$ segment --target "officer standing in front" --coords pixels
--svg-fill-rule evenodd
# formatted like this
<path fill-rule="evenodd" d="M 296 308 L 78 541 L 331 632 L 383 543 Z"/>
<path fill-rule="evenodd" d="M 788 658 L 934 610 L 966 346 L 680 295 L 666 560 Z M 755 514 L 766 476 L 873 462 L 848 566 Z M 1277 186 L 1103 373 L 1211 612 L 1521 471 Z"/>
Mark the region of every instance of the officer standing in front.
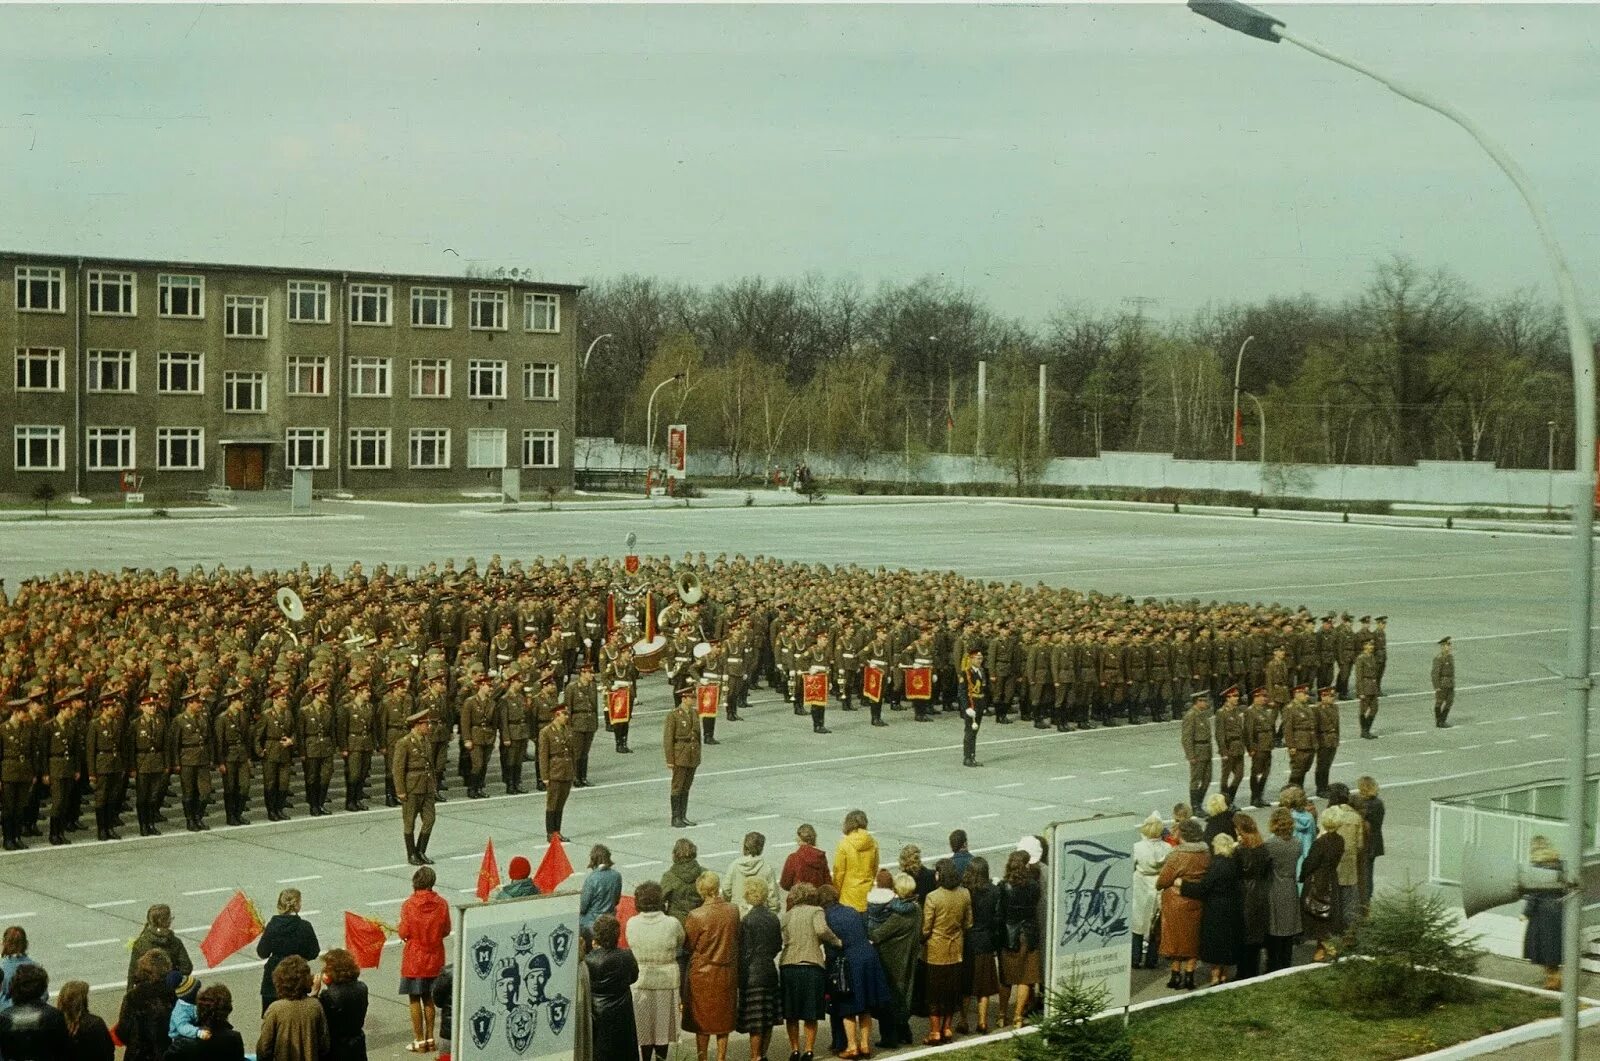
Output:
<path fill-rule="evenodd" d="M 1431 682 L 1434 693 L 1434 714 L 1436 728 L 1449 728 L 1448 716 L 1453 706 L 1455 686 L 1455 667 L 1451 637 L 1447 636 L 1439 640 L 1439 651 L 1432 663 Z"/>
<path fill-rule="evenodd" d="M 1316 796 L 1326 798 L 1329 789 L 1331 770 L 1340 742 L 1340 714 L 1336 688 L 1329 686 L 1321 689 L 1319 701 L 1315 706 L 1316 749 L 1315 772 Z"/>
<path fill-rule="evenodd" d="M 1200 814 L 1212 775 L 1213 736 L 1209 708 L 1209 693 L 1203 691 L 1192 694 L 1190 705 L 1181 722 L 1181 745 L 1189 767 L 1189 785 L 1190 805 L 1196 814 Z"/>
<path fill-rule="evenodd" d="M 1271 772 L 1272 756 L 1276 741 L 1276 716 L 1269 703 L 1265 688 L 1257 688 L 1253 693 L 1251 706 L 1245 711 L 1245 743 L 1250 756 L 1250 776 L 1251 806 L 1259 808 L 1268 807 L 1263 794 Z"/>
<path fill-rule="evenodd" d="M 1283 711 L 1283 733 L 1289 759 L 1289 784 L 1303 789 L 1306 775 L 1314 760 L 1317 744 L 1316 715 L 1308 700 L 1308 686 L 1300 685 L 1294 689 L 1292 699 Z"/>
<path fill-rule="evenodd" d="M 435 769 L 435 744 L 430 734 L 430 713 L 425 707 L 408 716 L 410 731 L 395 743 L 393 773 L 397 796 L 401 805 L 405 845 L 409 864 L 420 865 L 433 864 L 425 852 L 435 820 L 437 777 Z M 420 817 L 420 832 L 415 831 Z"/>
<path fill-rule="evenodd" d="M 1359 704 L 1359 719 L 1362 739 L 1377 739 L 1372 730 L 1379 709 L 1379 666 L 1375 651 L 1375 642 L 1369 638 L 1363 645 L 1361 653 L 1357 658 L 1354 665 L 1355 689 Z"/>
<path fill-rule="evenodd" d="M 668 714 L 665 722 L 662 742 L 666 765 L 671 772 L 670 800 L 671 806 L 671 826 L 678 828 L 694 827 L 695 823 L 687 819 L 687 806 L 695 772 L 701 761 L 701 733 L 695 717 L 695 693 L 692 686 L 679 694 L 676 705 Z"/>
<path fill-rule="evenodd" d="M 568 718 L 568 709 L 565 703 L 558 702 L 553 706 L 553 719 L 539 730 L 537 760 L 541 786 L 546 792 L 545 831 L 548 839 L 566 841 L 560 830 L 565 805 L 576 776 L 576 743 Z"/>
<path fill-rule="evenodd" d="M 1239 688 L 1231 685 L 1223 694 L 1224 702 L 1215 714 L 1214 725 L 1215 744 L 1220 763 L 1219 789 L 1232 807 L 1244 773 L 1244 760 L 1247 749 L 1245 718 L 1239 707 Z"/>
<path fill-rule="evenodd" d="M 976 759 L 976 744 L 983 717 L 987 713 L 991 688 L 989 674 L 985 667 L 983 649 L 975 647 L 971 652 L 963 677 L 965 701 L 962 711 L 964 729 L 963 738 L 963 765 L 967 767 L 982 767 L 981 763 Z"/>

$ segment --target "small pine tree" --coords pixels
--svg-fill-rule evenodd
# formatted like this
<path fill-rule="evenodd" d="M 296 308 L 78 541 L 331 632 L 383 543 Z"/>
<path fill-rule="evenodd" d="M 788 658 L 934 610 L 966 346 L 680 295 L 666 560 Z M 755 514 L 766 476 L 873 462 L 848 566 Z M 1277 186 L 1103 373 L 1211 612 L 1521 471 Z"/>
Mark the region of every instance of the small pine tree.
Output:
<path fill-rule="evenodd" d="M 1475 973 L 1483 953 L 1475 936 L 1469 936 L 1448 904 L 1436 894 L 1423 892 L 1418 884 L 1409 884 L 1382 892 L 1373 902 L 1368 919 L 1362 924 L 1353 954 L 1365 959 L 1339 963 L 1338 971 L 1346 997 L 1364 1008 L 1394 1013 L 1420 1013 L 1442 1002 L 1458 1001 L 1471 997 L 1476 985 L 1465 977 Z"/>
<path fill-rule="evenodd" d="M 44 516 L 48 517 L 51 503 L 59 495 L 55 486 L 49 482 L 39 483 L 31 495 L 34 500 L 42 503 Z"/>
<path fill-rule="evenodd" d="M 1047 1014 L 1035 1035 L 1015 1037 L 1016 1061 L 1132 1061 L 1134 1056 L 1132 1043 L 1121 1020 L 1114 1018 L 1094 1020 L 1108 1005 L 1111 993 L 1103 985 L 1086 983 L 1080 973 L 1075 972 L 1051 991 Z"/>

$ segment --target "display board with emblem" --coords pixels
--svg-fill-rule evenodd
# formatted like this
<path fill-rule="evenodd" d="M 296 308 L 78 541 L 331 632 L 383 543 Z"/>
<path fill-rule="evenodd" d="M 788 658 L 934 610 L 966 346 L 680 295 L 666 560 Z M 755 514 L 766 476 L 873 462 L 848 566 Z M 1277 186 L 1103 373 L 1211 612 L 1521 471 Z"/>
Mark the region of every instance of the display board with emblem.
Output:
<path fill-rule="evenodd" d="M 573 1058 L 578 1011 L 577 980 L 579 963 L 578 891 L 457 908 L 454 1002 L 453 1057 L 470 1061 L 540 1061 Z"/>

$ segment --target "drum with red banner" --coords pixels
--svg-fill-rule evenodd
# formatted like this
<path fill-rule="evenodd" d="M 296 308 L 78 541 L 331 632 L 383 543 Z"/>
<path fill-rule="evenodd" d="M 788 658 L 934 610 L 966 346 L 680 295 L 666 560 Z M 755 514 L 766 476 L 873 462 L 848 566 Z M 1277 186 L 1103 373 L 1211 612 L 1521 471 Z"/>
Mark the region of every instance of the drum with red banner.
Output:
<path fill-rule="evenodd" d="M 627 724 L 631 719 L 631 686 L 624 684 L 609 691 L 607 695 L 607 714 L 612 725 Z"/>
<path fill-rule="evenodd" d="M 827 672 L 819 672 L 803 675 L 803 703 L 807 706 L 826 707 L 828 692 Z"/>
<path fill-rule="evenodd" d="M 884 671 L 880 666 L 869 665 L 863 670 L 862 681 L 862 692 L 864 697 L 872 703 L 880 703 L 882 698 Z"/>
<path fill-rule="evenodd" d="M 932 687 L 932 669 L 928 666 L 914 666 L 906 669 L 905 676 L 907 698 L 914 701 L 925 701 L 931 699 Z"/>
<path fill-rule="evenodd" d="M 713 718 L 717 715 L 720 705 L 721 685 L 716 682 L 707 682 L 699 685 L 697 691 L 697 715 L 702 718 Z"/>

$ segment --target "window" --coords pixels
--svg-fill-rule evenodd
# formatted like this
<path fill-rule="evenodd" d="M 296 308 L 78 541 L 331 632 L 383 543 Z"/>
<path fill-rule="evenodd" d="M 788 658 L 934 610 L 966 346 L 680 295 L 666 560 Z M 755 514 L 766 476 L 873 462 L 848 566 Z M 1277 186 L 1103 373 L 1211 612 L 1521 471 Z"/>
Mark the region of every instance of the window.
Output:
<path fill-rule="evenodd" d="M 114 393 L 119 392 L 132 393 L 136 391 L 136 352 L 129 350 L 89 349 L 87 353 L 87 390 L 91 393 Z"/>
<path fill-rule="evenodd" d="M 64 269 L 20 266 L 15 269 L 16 291 L 15 305 L 18 310 L 38 312 L 64 313 Z"/>
<path fill-rule="evenodd" d="M 451 291 L 445 288 L 434 288 L 412 287 L 411 292 L 411 322 L 414 327 L 443 328 L 450 328 L 452 324 L 451 301 Z"/>
<path fill-rule="evenodd" d="M 65 350 L 60 348 L 28 347 L 16 349 L 15 390 L 20 391 L 64 391 Z"/>
<path fill-rule="evenodd" d="M 468 468 L 498 468 L 506 467 L 506 431 L 502 429 L 473 428 L 468 430 Z"/>
<path fill-rule="evenodd" d="M 158 394 L 204 394 L 204 381 L 203 377 L 204 353 L 174 352 L 158 353 Z"/>
<path fill-rule="evenodd" d="M 355 469 L 386 469 L 390 467 L 389 449 L 390 439 L 390 430 L 386 428 L 351 428 L 349 432 L 349 450 L 348 467 Z"/>
<path fill-rule="evenodd" d="M 329 467 L 327 450 L 328 428 L 289 428 L 286 432 L 286 467 L 290 469 L 302 468 L 309 469 L 325 469 Z"/>
<path fill-rule="evenodd" d="M 525 330 L 536 332 L 560 332 L 560 321 L 559 297 L 555 295 L 534 293 L 530 293 L 525 296 Z"/>
<path fill-rule="evenodd" d="M 386 326 L 391 325 L 391 303 L 392 289 L 389 285 L 351 284 L 349 288 L 349 319 L 352 324 Z"/>
<path fill-rule="evenodd" d="M 351 359 L 349 363 L 349 396 L 354 397 L 377 397 L 386 398 L 390 396 L 390 358 L 360 357 Z"/>
<path fill-rule="evenodd" d="M 224 392 L 224 411 L 232 413 L 260 413 L 266 410 L 266 377 L 264 372 L 224 371 L 223 381 Z"/>
<path fill-rule="evenodd" d="M 157 427 L 157 466 L 160 471 L 187 471 L 204 469 L 203 443 L 205 429 L 197 427 Z"/>
<path fill-rule="evenodd" d="M 60 426 L 41 426 L 19 425 L 14 428 L 14 466 L 17 471 L 64 471 L 64 428 Z"/>
<path fill-rule="evenodd" d="M 559 466 L 558 431 L 554 429 L 523 430 L 522 437 L 522 466 L 526 468 L 554 468 Z"/>
<path fill-rule="evenodd" d="M 133 427 L 88 427 L 87 432 L 87 466 L 89 471 L 118 471 L 135 468 L 135 433 Z"/>
<path fill-rule="evenodd" d="M 163 317 L 200 319 L 204 317 L 204 278 L 196 275 L 158 274 L 159 315 Z"/>
<path fill-rule="evenodd" d="M 449 398 L 451 394 L 451 363 L 444 359 L 413 359 L 411 363 L 411 398 Z"/>
<path fill-rule="evenodd" d="M 524 366 L 524 400 L 556 400 L 558 396 L 558 366 L 553 363 L 529 363 Z"/>
<path fill-rule="evenodd" d="M 268 300 L 267 296 L 229 295 L 225 298 L 225 336 L 239 338 L 267 338 L 267 322 Z"/>
<path fill-rule="evenodd" d="M 482 399 L 501 399 L 505 398 L 506 372 L 506 362 L 495 360 L 471 360 L 468 367 L 469 377 L 469 398 Z"/>
<path fill-rule="evenodd" d="M 131 272 L 105 271 L 92 270 L 87 273 L 88 297 L 88 313 L 100 315 L 136 316 L 136 274 Z"/>
<path fill-rule="evenodd" d="M 410 468 L 415 469 L 447 469 L 450 465 L 450 430 L 441 428 L 412 428 L 409 435 L 410 457 Z"/>
<path fill-rule="evenodd" d="M 328 369 L 328 358 L 321 356 L 301 356 L 292 356 L 287 359 L 287 374 L 286 393 L 290 396 L 312 396 L 327 397 L 329 392 Z"/>
<path fill-rule="evenodd" d="M 481 291 L 475 290 L 470 292 L 470 314 L 469 327 L 473 330 L 507 330 L 507 294 L 503 291 Z"/>
<path fill-rule="evenodd" d="M 294 323 L 329 323 L 329 283 L 320 281 L 290 280 L 287 284 L 287 320 Z"/>

